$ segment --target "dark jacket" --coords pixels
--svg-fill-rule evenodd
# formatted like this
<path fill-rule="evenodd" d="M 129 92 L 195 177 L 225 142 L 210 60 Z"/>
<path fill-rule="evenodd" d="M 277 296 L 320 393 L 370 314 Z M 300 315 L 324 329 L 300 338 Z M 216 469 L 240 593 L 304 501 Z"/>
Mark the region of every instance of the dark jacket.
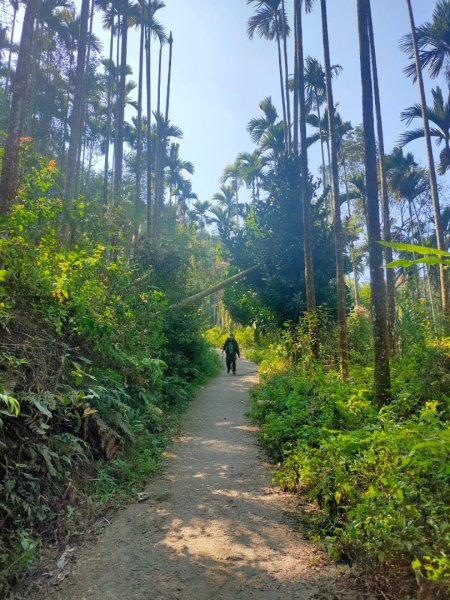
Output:
<path fill-rule="evenodd" d="M 227 356 L 236 356 L 236 354 L 240 357 L 239 345 L 235 339 L 231 340 L 227 338 L 223 347 L 223 349 L 225 352 Z"/>

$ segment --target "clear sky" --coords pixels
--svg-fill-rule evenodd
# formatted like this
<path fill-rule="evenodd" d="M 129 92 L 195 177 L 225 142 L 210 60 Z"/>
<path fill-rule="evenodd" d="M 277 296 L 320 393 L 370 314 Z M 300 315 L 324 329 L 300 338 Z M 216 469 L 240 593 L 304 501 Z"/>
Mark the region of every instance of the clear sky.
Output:
<path fill-rule="evenodd" d="M 194 190 L 201 199 L 210 199 L 219 187 L 219 178 L 226 164 L 233 162 L 239 152 L 253 149 L 246 127 L 250 118 L 259 114 L 259 101 L 271 95 L 281 115 L 276 43 L 258 39 L 248 40 L 246 33 L 247 22 L 255 9 L 244 0 L 164 0 L 166 7 L 157 13 L 160 21 L 174 35 L 170 121 L 182 128 L 184 135 L 181 145 L 182 159 L 193 161 L 196 171 L 192 178 Z M 377 48 L 385 137 L 386 151 L 390 152 L 405 126 L 400 120 L 400 111 L 418 101 L 417 86 L 402 73 L 407 61 L 398 44 L 401 36 L 410 30 L 405 0 L 371 0 Z M 341 64 L 344 70 L 334 82 L 334 97 L 342 118 L 357 126 L 361 121 L 361 101 L 356 8 L 356 0 L 327 0 L 332 64 Z M 318 1 L 312 13 L 304 17 L 304 38 L 305 56 L 309 54 L 323 62 L 320 10 Z M 133 79 L 137 82 L 138 73 L 139 35 L 136 29 L 130 29 L 128 61 L 133 70 Z M 417 25 L 431 19 L 436 0 L 412 0 Z M 102 31 L 98 15 L 94 31 L 103 41 L 105 55 L 109 44 L 109 34 Z M 407 148 L 424 162 L 424 144 L 420 139 Z M 310 167 L 314 173 L 319 165 L 319 146 L 311 149 Z M 425 80 L 429 100 L 431 87 L 439 83 L 445 89 L 446 82 Z M 153 81 L 157 74 L 157 47 L 155 43 L 154 48 Z M 285 0 L 291 23 L 293 0 Z M 164 103 L 167 65 L 165 61 L 163 72 Z M 290 69 L 292 74 L 293 41 L 291 38 Z M 74 0 L 79 9 L 81 0 Z M 167 60 L 167 46 L 163 57 Z M 127 117 L 132 114 L 128 108 Z"/>
<path fill-rule="evenodd" d="M 181 143 L 181 152 L 184 159 L 192 161 L 197 169 L 193 178 L 194 189 L 201 199 L 209 199 L 218 188 L 218 180 L 225 165 L 233 161 L 239 152 L 253 149 L 246 127 L 249 119 L 259 113 L 259 101 L 271 94 L 281 114 L 276 44 L 258 39 L 249 42 L 246 33 L 246 24 L 255 9 L 243 0 L 165 0 L 166 7 L 158 13 L 159 19 L 174 35 L 172 84 L 170 120 L 183 128 L 184 139 Z M 387 151 L 390 151 L 404 127 L 399 118 L 401 110 L 417 101 L 418 95 L 416 86 L 402 74 L 407 59 L 398 48 L 399 38 L 409 30 L 405 0 L 372 0 L 374 24 L 377 46 Z M 361 103 L 356 10 L 356 0 L 329 0 L 329 28 L 332 63 L 342 64 L 344 70 L 334 84 L 335 101 L 344 120 L 349 120 L 355 125 L 361 121 Z M 313 13 L 304 17 L 305 53 L 317 57 L 323 62 L 319 4 Z M 435 2 L 431 0 L 413 0 L 417 25 L 430 19 Z M 137 32 L 131 33 L 129 62 L 136 74 L 138 51 Z M 410 148 L 420 159 L 424 156 L 421 143 L 415 142 Z M 318 164 L 317 149 L 312 157 L 312 169 Z M 293 2 L 286 0 L 288 9 Z"/>

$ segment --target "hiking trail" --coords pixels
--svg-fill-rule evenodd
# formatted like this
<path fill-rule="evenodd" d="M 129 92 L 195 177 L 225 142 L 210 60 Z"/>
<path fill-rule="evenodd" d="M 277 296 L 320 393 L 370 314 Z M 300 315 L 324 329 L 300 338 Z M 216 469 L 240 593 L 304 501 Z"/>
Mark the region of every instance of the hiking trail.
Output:
<path fill-rule="evenodd" d="M 238 363 L 238 376 L 227 375 L 225 370 L 200 391 L 186 413 L 181 431 L 165 454 L 162 473 L 151 479 L 146 489 L 149 496 L 145 502 L 132 504 L 116 514 L 94 542 L 87 543 L 76 551 L 76 559 L 69 565 L 66 576 L 57 583 L 51 580 L 33 598 L 72 600 L 275 600 L 357 600 L 365 596 L 357 591 L 348 567 L 335 565 L 294 527 L 295 513 L 298 509 L 298 498 L 271 488 L 272 467 L 257 444 L 256 429 L 247 419 L 249 388 L 257 382 L 257 366 L 242 358 Z"/>

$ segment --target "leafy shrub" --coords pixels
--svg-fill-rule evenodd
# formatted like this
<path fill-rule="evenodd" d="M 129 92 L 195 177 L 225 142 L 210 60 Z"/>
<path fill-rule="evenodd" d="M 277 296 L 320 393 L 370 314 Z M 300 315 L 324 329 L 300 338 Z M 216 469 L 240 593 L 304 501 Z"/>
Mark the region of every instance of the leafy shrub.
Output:
<path fill-rule="evenodd" d="M 334 371 L 325 371 L 316 365 L 286 367 L 264 376 L 260 387 L 253 391 L 251 415 L 261 426 L 261 440 L 279 465 L 275 475 L 277 481 L 284 489 L 301 492 L 317 503 L 324 517 L 316 525 L 316 534 L 326 539 L 331 553 L 352 560 L 361 559 L 390 568 L 395 564 L 416 572 L 418 581 L 427 581 L 436 597 L 450 589 L 449 549 L 450 541 L 448 491 L 450 480 L 450 430 L 448 426 L 448 380 L 450 369 L 448 342 L 409 346 L 409 353 L 393 360 L 393 400 L 378 413 L 372 404 L 372 393 L 366 382 L 371 381 L 371 367 L 352 367 L 349 383 L 342 382 Z"/>
<path fill-rule="evenodd" d="M 192 396 L 193 387 L 218 369 L 218 357 L 201 336 L 202 322 L 196 310 L 171 311 L 169 295 L 188 295 L 195 275 L 190 258 L 194 250 L 200 261 L 207 249 L 187 238 L 179 244 L 150 249 L 147 242 L 136 242 L 131 254 L 119 238 L 115 248 L 110 248 L 112 232 L 121 231 L 121 214 L 95 215 L 95 202 L 75 201 L 71 218 L 77 244 L 69 248 L 60 243 L 62 204 L 56 192 L 57 173 L 54 162 L 31 156 L 24 162 L 28 165 L 17 202 L 9 216 L 0 220 L 0 228 L 9 232 L 0 238 L 0 372 L 3 386 L 0 391 L 0 525 L 3 534 L 0 547 L 0 595 L 5 594 L 9 584 L 36 557 L 39 538 L 55 535 L 62 514 L 75 515 L 88 494 L 96 494 L 100 502 L 108 502 L 117 495 L 131 494 L 157 468 L 160 454 L 176 416 Z M 85 475 L 100 481 L 94 490 Z"/>

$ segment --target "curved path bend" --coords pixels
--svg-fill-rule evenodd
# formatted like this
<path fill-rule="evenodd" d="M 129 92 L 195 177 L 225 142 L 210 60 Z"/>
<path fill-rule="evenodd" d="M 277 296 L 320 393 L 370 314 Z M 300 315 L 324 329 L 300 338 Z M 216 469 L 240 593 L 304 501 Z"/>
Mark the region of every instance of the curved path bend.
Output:
<path fill-rule="evenodd" d="M 247 418 L 249 388 L 257 382 L 257 366 L 246 360 L 239 360 L 237 377 L 230 376 L 223 372 L 200 391 L 186 414 L 182 430 L 166 454 L 162 474 L 152 479 L 146 490 L 150 497 L 144 502 L 134 504 L 117 513 L 95 542 L 80 549 L 67 577 L 56 585 L 50 582 L 43 597 L 52 600 L 283 600 L 358 600 L 364 596 L 351 590 L 351 574 L 343 567 L 336 567 L 293 526 L 296 498 L 271 489 L 271 466 L 267 464 L 257 442 L 256 429 Z"/>

